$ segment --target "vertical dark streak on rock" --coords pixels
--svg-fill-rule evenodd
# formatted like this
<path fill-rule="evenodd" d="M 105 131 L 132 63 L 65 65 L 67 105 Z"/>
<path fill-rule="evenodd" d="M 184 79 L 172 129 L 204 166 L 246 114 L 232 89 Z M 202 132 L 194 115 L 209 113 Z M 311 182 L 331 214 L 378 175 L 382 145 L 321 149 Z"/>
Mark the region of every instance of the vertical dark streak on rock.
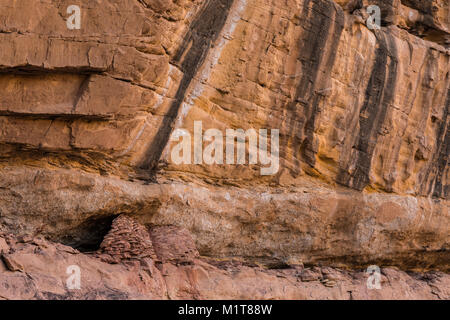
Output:
<path fill-rule="evenodd" d="M 302 145 L 302 155 L 305 160 L 310 166 L 314 167 L 316 158 L 317 148 L 314 142 L 314 135 L 316 120 L 319 110 L 319 104 L 323 96 L 314 91 L 314 97 L 308 109 L 308 117 L 305 126 L 305 133 L 306 137 Z M 323 65 L 325 72 L 331 72 L 335 62 L 341 35 L 344 27 L 345 19 L 344 13 L 340 10 L 336 10 L 335 22 L 330 47 L 330 49 Z M 326 76 L 327 78 L 331 77 L 331 74 L 327 73 Z"/>
<path fill-rule="evenodd" d="M 442 135 L 443 131 L 440 125 L 436 130 L 436 138 L 435 151 L 425 167 L 421 169 L 418 178 L 419 182 L 417 187 L 419 195 L 430 196 L 433 192 L 434 183 L 436 178 L 437 163 L 438 159 L 440 146 L 443 140 L 439 139 L 444 137 Z M 421 116 L 422 125 L 421 126 L 421 130 L 425 130 L 428 126 L 427 123 L 430 117 L 432 106 L 430 102 L 432 98 L 431 97 L 437 87 L 431 83 L 429 76 L 421 76 L 421 83 L 424 93 L 421 97 L 420 105 L 429 107 L 423 109 Z M 437 70 L 435 70 L 439 64 L 433 53 L 433 50 L 429 50 L 424 64 L 426 65 L 424 75 L 434 74 Z M 421 135 L 425 136 L 426 132 L 422 131 Z M 444 111 L 443 119 L 445 120 L 445 109 Z"/>
<path fill-rule="evenodd" d="M 155 138 L 146 152 L 143 160 L 139 167 L 140 169 L 154 171 L 165 147 L 168 142 L 176 119 L 188 89 L 195 75 L 203 63 L 207 55 L 209 50 L 218 37 L 227 19 L 233 0 L 207 0 L 203 7 L 191 24 L 190 28 L 181 45 L 174 57 L 172 63 L 180 67 L 184 74 L 174 100 L 167 113 L 163 119 Z"/>
<path fill-rule="evenodd" d="M 286 127 L 292 129 L 293 135 L 286 138 L 293 141 L 291 146 L 287 140 L 283 142 L 281 148 L 281 159 L 287 159 L 287 149 L 291 147 L 294 153 L 295 167 L 300 167 L 300 161 L 301 157 L 309 165 L 314 168 L 316 151 L 313 143 L 316 118 L 320 101 L 322 97 L 317 91 L 318 87 L 329 79 L 331 74 L 325 73 L 332 70 L 335 60 L 340 39 L 345 24 L 345 16 L 341 8 L 330 1 L 318 0 L 312 2 L 312 8 L 308 9 L 311 1 L 305 1 L 300 20 L 307 22 L 306 37 L 302 38 L 299 48 L 299 55 L 298 59 L 302 64 L 302 75 L 291 103 L 287 107 L 288 125 Z M 325 50 L 330 39 L 331 32 L 331 42 L 328 50 Z M 322 82 L 320 72 L 325 72 Z M 299 110 L 299 103 L 305 107 Z"/>
<path fill-rule="evenodd" d="M 71 113 L 75 113 L 79 102 L 83 95 L 85 93 L 89 86 L 89 82 L 90 82 L 92 76 L 91 75 L 87 75 L 83 80 L 79 88 L 71 111 L 73 112 Z"/>
<path fill-rule="evenodd" d="M 365 95 L 365 99 L 362 107 L 360 111 L 359 124 L 359 134 L 358 139 L 355 145 L 357 153 L 355 172 L 350 175 L 348 171 L 350 164 L 348 163 L 341 169 L 338 175 L 337 181 L 347 186 L 352 187 L 358 190 L 363 190 L 370 182 L 369 176 L 371 168 L 371 164 L 378 138 L 379 131 L 386 117 L 389 105 L 393 102 L 396 85 L 397 66 L 398 66 L 396 45 L 391 36 L 382 32 L 376 32 L 378 43 L 375 62 Z"/>
<path fill-rule="evenodd" d="M 450 127 L 449 123 L 450 95 L 450 90 L 448 90 L 443 119 L 437 136 L 437 148 L 435 153 L 437 157 L 436 161 L 433 161 L 433 165 L 432 172 L 428 173 L 432 175 L 435 171 L 435 178 L 433 182 L 434 186 L 433 197 L 437 198 L 441 197 L 445 199 L 449 199 L 450 195 L 450 185 L 446 184 L 442 185 L 442 181 L 446 181 L 444 175 L 448 169 L 449 164 L 450 146 Z"/>

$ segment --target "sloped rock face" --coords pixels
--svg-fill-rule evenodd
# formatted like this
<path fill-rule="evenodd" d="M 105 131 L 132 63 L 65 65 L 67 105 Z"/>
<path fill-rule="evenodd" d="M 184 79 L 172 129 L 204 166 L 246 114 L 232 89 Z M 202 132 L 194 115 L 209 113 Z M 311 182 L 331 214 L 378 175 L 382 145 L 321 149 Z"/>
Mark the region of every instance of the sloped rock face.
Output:
<path fill-rule="evenodd" d="M 130 232 L 138 234 L 134 240 L 124 237 L 125 243 L 154 241 L 170 251 L 168 255 L 148 254 L 146 258 L 160 260 L 165 264 L 188 263 L 173 272 L 188 272 L 199 255 L 217 258 L 241 257 L 247 262 L 277 265 L 290 261 L 358 268 L 373 264 L 398 267 L 404 270 L 449 270 L 450 211 L 449 159 L 450 149 L 449 120 L 450 96 L 449 1 L 383 0 L 268 0 L 121 0 L 82 2 L 80 29 L 68 29 L 66 22 L 71 1 L 3 0 L 0 6 L 0 231 L 20 236 L 42 236 L 85 251 L 97 249 L 117 215 L 124 214 L 155 228 L 148 236 L 141 227 L 131 227 Z M 264 164 L 178 164 L 171 158 L 177 142 L 171 136 L 175 129 L 185 129 L 194 137 L 194 122 L 202 121 L 202 129 L 279 130 L 279 166 L 273 175 L 260 175 Z M 192 233 L 195 242 L 181 246 L 164 241 L 174 225 Z M 110 248 L 109 256 L 120 265 L 134 255 L 132 248 L 119 245 L 114 249 L 107 235 L 103 248 Z M 381 8 L 381 28 L 372 30 L 365 25 L 370 4 Z M 114 222 L 112 238 L 123 229 L 120 222 Z M 165 289 L 154 295 L 160 297 L 168 295 Z"/>

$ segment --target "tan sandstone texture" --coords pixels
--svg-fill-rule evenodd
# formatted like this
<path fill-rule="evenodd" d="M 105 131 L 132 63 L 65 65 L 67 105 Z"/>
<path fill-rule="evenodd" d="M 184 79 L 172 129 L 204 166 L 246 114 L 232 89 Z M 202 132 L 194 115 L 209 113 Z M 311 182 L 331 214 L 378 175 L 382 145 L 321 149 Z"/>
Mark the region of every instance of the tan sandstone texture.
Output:
<path fill-rule="evenodd" d="M 450 299 L 450 165 L 450 1 L 441 0 L 1 0 L 0 5 L 0 235 L 0 299 L 32 298 L 37 299 L 254 298 L 299 299 Z M 264 164 L 198 164 L 178 164 L 172 159 L 174 129 L 185 129 L 194 137 L 194 121 L 202 121 L 202 129 L 279 130 L 279 169 L 272 175 L 260 175 Z M 66 267 L 77 264 L 88 280 L 80 291 L 66 289 Z M 382 268 L 382 290 L 367 290 L 365 268 L 375 264 Z M 81 9 L 81 29 L 67 28 L 67 8 L 76 3 Z M 369 29 L 366 23 L 370 4 L 381 8 L 381 29 Z"/>

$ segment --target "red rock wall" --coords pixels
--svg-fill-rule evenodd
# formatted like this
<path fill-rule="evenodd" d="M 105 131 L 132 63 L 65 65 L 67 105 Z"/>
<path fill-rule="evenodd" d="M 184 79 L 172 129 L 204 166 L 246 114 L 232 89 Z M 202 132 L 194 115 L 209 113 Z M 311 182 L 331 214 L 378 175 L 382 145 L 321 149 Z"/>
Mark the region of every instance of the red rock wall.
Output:
<path fill-rule="evenodd" d="M 115 216 L 125 212 L 144 224 L 185 226 L 193 235 L 200 255 L 212 257 L 239 257 L 268 264 L 292 260 L 357 267 L 375 263 L 409 269 L 449 271 L 449 117 L 450 97 L 449 6 L 447 1 L 382 0 L 180 0 L 176 1 L 134 0 L 89 1 L 81 3 L 81 29 L 70 30 L 66 25 L 68 1 L 3 0 L 0 6 L 0 230 L 18 235 L 40 235 L 79 248 L 98 246 Z M 174 129 L 185 129 L 193 135 L 195 121 L 202 121 L 204 129 L 279 129 L 279 168 L 274 175 L 261 176 L 262 163 L 237 165 L 175 164 L 170 154 L 176 144 L 170 139 Z M 380 5 L 382 27 L 374 30 L 367 28 L 367 5 Z"/>

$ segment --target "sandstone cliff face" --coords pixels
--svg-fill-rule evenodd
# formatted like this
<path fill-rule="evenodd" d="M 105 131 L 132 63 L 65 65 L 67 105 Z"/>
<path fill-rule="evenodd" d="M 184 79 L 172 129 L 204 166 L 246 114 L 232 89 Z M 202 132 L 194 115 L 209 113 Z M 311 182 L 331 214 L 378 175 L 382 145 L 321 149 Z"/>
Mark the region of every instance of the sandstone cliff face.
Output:
<path fill-rule="evenodd" d="M 191 231 L 201 256 L 238 257 L 270 265 L 294 260 L 312 264 L 321 263 L 343 267 L 362 267 L 369 264 L 394 265 L 404 269 L 449 269 L 450 134 L 449 125 L 450 91 L 450 6 L 447 0 L 388 0 L 264 0 L 117 0 L 80 2 L 82 27 L 77 31 L 66 28 L 67 8 L 77 1 L 3 0 L 0 5 L 0 231 L 24 235 L 41 235 L 85 251 L 98 247 L 116 215 L 126 213 L 143 224 L 183 226 Z M 275 175 L 261 176 L 261 165 L 175 164 L 171 158 L 171 133 L 179 127 L 194 134 L 194 121 L 202 121 L 203 129 L 280 129 L 279 169 Z M 382 29 L 370 30 L 366 24 L 368 6 L 374 4 L 381 7 Z"/>

